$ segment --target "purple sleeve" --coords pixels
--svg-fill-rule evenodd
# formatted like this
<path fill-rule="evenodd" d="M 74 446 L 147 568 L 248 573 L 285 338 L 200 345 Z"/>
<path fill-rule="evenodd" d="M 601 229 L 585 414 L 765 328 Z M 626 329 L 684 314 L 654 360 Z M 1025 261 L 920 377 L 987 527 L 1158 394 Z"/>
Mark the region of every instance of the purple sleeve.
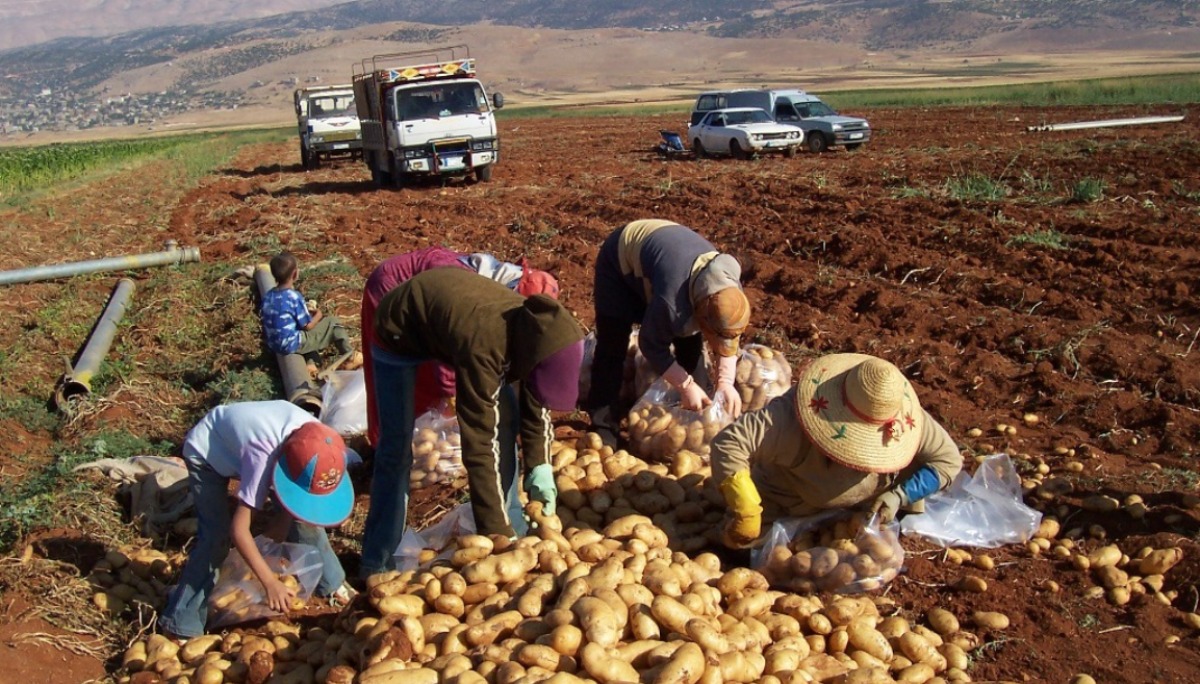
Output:
<path fill-rule="evenodd" d="M 243 449 L 241 455 L 241 464 L 237 497 L 239 501 L 256 510 L 264 510 L 267 501 L 272 480 L 272 472 L 274 464 L 274 449 L 264 445 L 249 444 Z"/>
<path fill-rule="evenodd" d="M 439 396 L 446 397 L 453 397 L 456 393 L 456 374 L 453 367 L 440 361 L 436 363 L 436 380 L 440 392 Z"/>

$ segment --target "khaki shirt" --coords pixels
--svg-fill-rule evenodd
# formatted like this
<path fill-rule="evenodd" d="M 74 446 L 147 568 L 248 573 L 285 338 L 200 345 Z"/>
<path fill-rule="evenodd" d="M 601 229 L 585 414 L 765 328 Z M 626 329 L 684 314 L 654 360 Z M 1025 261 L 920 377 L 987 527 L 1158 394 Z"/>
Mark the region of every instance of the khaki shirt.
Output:
<path fill-rule="evenodd" d="M 810 516 L 824 509 L 851 508 L 872 500 L 880 493 L 905 480 L 923 466 L 931 466 L 939 477 L 940 489 L 947 487 L 962 469 L 962 455 L 945 429 L 926 412 L 923 431 L 916 455 L 911 463 L 899 473 L 877 474 L 853 470 L 824 456 L 808 438 L 797 419 L 795 409 L 796 391 L 794 387 L 762 409 L 745 413 L 717 435 L 712 444 L 713 477 L 719 483 L 739 471 L 749 468 L 753 480 L 763 500 L 763 522 L 767 524 L 781 517 Z"/>

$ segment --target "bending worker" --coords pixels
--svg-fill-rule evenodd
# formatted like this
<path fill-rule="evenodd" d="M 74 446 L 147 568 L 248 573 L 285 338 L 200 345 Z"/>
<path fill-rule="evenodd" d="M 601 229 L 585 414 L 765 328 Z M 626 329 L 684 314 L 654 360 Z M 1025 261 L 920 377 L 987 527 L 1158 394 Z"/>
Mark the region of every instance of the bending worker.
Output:
<path fill-rule="evenodd" d="M 393 256 L 380 263 L 368 277 L 364 289 L 361 307 L 363 365 L 367 405 L 368 443 L 378 445 L 379 421 L 374 395 L 374 376 L 371 364 L 371 347 L 374 342 L 373 321 L 379 302 L 388 292 L 418 273 L 436 267 L 454 267 L 472 271 L 496 281 L 523 295 L 546 294 L 557 299 L 559 291 L 557 280 L 547 272 L 527 267 L 523 259 L 520 265 L 501 261 L 486 253 L 464 254 L 439 246 L 433 246 Z M 414 414 L 419 416 L 427 411 L 439 401 L 454 396 L 455 379 L 453 370 L 440 362 L 430 361 L 418 370 Z"/>
<path fill-rule="evenodd" d="M 458 268 L 434 268 L 415 275 L 382 298 L 374 319 L 375 347 L 373 354 L 376 399 L 380 418 L 380 434 L 375 456 L 370 505 L 365 527 L 360 575 L 364 577 L 393 567 L 393 555 L 404 533 L 412 459 L 413 402 L 417 368 L 431 358 L 444 362 L 456 371 L 456 411 L 461 431 L 462 460 L 467 472 L 471 503 L 478 534 L 515 537 L 513 511 L 519 510 L 519 501 L 504 501 L 504 493 L 512 491 L 518 465 L 514 424 L 518 421 L 525 472 L 524 487 L 531 501 L 541 501 L 552 515 L 558 494 L 548 456 L 554 434 L 549 412 L 575 409 L 583 348 L 583 330 L 567 310 L 546 294 L 526 298 L 498 283 Z M 519 382 L 519 393 L 509 384 Z"/>
<path fill-rule="evenodd" d="M 617 405 L 632 326 L 640 322 L 638 346 L 653 370 L 679 391 L 684 409 L 699 410 L 713 401 L 693 379 L 706 340 L 716 362 L 714 387 L 726 410 L 736 417 L 741 412 L 741 399 L 734 387 L 738 342 L 750 319 L 750 306 L 740 284 L 741 267 L 732 256 L 719 253 L 712 244 L 687 227 L 663 220 L 638 220 L 613 232 L 601 247 L 596 264 L 594 295 L 597 340 L 591 373 L 591 389 L 585 407 L 590 413 L 594 428 L 609 445 L 614 444 L 623 408 Z"/>
<path fill-rule="evenodd" d="M 880 358 L 859 354 L 833 354 L 815 359 L 799 374 L 797 385 L 759 410 L 744 414 L 715 437 L 711 452 L 713 475 L 728 506 L 724 543 L 735 548 L 754 544 L 768 524 L 779 518 L 808 516 L 824 509 L 857 507 L 866 503 L 887 523 L 902 509 L 949 485 L 962 468 L 962 455 L 944 428 L 921 407 L 914 389 L 896 366 Z"/>

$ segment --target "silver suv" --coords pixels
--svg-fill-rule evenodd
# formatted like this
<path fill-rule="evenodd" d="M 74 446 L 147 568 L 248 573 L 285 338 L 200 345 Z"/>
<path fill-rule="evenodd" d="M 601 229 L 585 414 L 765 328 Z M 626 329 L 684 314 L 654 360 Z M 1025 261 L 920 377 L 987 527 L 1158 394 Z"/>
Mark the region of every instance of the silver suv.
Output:
<path fill-rule="evenodd" d="M 753 107 L 765 110 L 778 122 L 797 126 L 804 130 L 806 147 L 812 152 L 823 152 L 834 146 L 843 146 L 848 150 L 853 150 L 870 140 L 871 134 L 870 124 L 865 119 L 840 115 L 817 97 L 802 90 L 743 89 L 723 91 L 712 91 L 701 94 L 696 101 L 691 117 L 692 124 L 696 123 L 710 110 L 734 107 Z"/>

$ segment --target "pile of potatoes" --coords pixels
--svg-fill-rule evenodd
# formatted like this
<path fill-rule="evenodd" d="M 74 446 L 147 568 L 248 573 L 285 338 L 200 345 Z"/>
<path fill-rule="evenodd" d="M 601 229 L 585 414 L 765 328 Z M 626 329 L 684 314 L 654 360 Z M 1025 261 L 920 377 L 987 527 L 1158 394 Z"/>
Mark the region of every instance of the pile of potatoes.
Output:
<path fill-rule="evenodd" d="M 668 533 L 641 513 L 605 517 L 603 526 L 568 525 L 532 504 L 527 509 L 537 533 L 517 540 L 471 535 L 458 538 L 451 556 L 413 571 L 380 573 L 368 579 L 368 590 L 339 615 L 331 629 L 302 629 L 274 622 L 259 630 L 200 637 L 178 647 L 157 636 L 133 644 L 123 657 L 126 673 L 116 679 L 120 684 L 163 681 L 207 684 L 272 682 L 350 684 L 463 684 L 572 683 L 881 682 L 969 681 L 967 652 L 980 644 L 978 636 L 960 627 L 958 617 L 948 611 L 931 611 L 926 627 L 892 615 L 898 609 L 887 597 L 843 596 L 830 599 L 771 590 L 765 575 L 744 567 L 721 572 L 719 559 L 709 552 L 692 556 L 668 546 Z M 971 617 L 974 625 L 992 632 L 1006 627 L 1007 616 L 981 613 Z"/>
<path fill-rule="evenodd" d="M 773 587 L 804 593 L 817 591 L 852 593 L 879 589 L 893 580 L 903 565 L 904 553 L 896 526 L 866 527 L 863 513 L 855 515 L 818 530 L 803 530 L 786 543 L 768 544 L 763 553 L 760 569 Z"/>
<path fill-rule="evenodd" d="M 792 379 L 792 370 L 790 365 L 782 354 L 764 345 L 751 344 L 746 346 L 740 351 L 736 369 L 735 386 L 740 395 L 743 404 L 742 409 L 746 411 L 761 409 L 772 399 L 783 394 L 790 388 Z"/>
<path fill-rule="evenodd" d="M 669 396 L 665 391 L 665 382 L 660 381 L 663 392 L 655 392 L 656 384 L 628 414 L 627 427 L 631 449 L 640 457 L 654 462 L 670 462 L 678 452 L 688 451 L 708 463 L 711 442 L 718 432 L 731 422 L 729 417 L 718 404 L 711 404 L 702 411 L 688 411 L 670 403 Z"/>
<path fill-rule="evenodd" d="M 413 440 L 413 461 L 409 488 L 413 490 L 443 482 L 450 481 L 466 476 L 461 456 L 461 438 L 457 418 L 441 418 L 439 413 L 433 421 L 428 413 L 419 419 Z"/>
<path fill-rule="evenodd" d="M 161 610 L 165 605 L 168 585 L 179 563 L 160 551 L 149 549 L 124 548 L 107 551 L 104 557 L 95 564 L 87 578 L 94 591 L 92 598 L 94 604 L 107 615 L 116 616 L 123 614 L 126 610 L 139 604 Z"/>

